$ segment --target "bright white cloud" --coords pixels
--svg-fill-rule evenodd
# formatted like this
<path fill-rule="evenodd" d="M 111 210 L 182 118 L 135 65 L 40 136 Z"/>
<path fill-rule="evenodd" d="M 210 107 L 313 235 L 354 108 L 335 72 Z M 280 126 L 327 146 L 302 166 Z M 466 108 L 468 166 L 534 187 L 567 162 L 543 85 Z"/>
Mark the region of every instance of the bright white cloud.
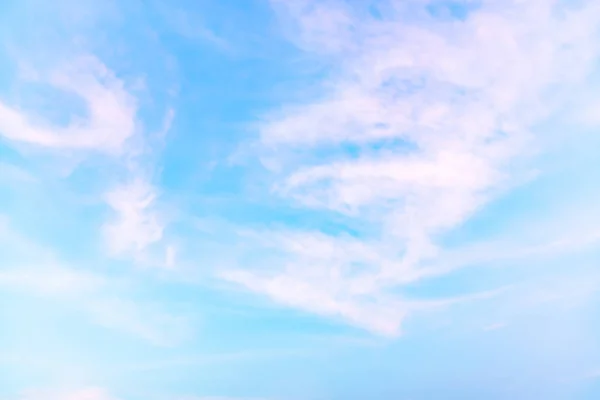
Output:
<path fill-rule="evenodd" d="M 115 218 L 105 224 L 103 228 L 105 237 L 110 250 L 113 254 L 119 254 L 130 252 L 137 254 L 150 245 L 157 242 L 162 238 L 164 226 L 155 208 L 156 190 L 147 181 L 137 180 L 132 183 L 115 188 L 106 195 L 106 203 L 114 210 Z"/>
<path fill-rule="evenodd" d="M 522 1 L 484 1 L 462 21 L 450 21 L 408 11 L 399 3 L 389 2 L 385 18 L 376 18 L 351 3 L 305 1 L 299 2 L 273 2 L 294 31 L 294 39 L 306 52 L 322 54 L 335 63 L 322 97 L 309 103 L 283 107 L 269 116 L 262 127 L 260 141 L 265 147 L 265 165 L 276 165 L 274 187 L 279 194 L 304 206 L 345 214 L 378 232 L 373 238 L 352 240 L 350 247 L 346 241 L 319 233 L 303 232 L 293 239 L 294 248 L 284 247 L 281 263 L 262 268 L 226 272 L 225 277 L 281 302 L 313 312 L 339 316 L 373 331 L 388 334 L 398 332 L 402 319 L 412 309 L 405 300 L 390 294 L 397 285 L 429 275 L 431 266 L 444 260 L 435 237 L 459 226 L 496 195 L 513 185 L 527 171 L 514 169 L 515 162 L 531 154 L 531 149 L 543 147 L 544 138 L 536 137 L 534 128 L 571 99 L 573 89 L 583 84 L 599 57 L 600 3 L 586 0 L 572 6 L 552 0 Z M 341 149 L 352 144 L 360 153 L 324 160 L 312 155 L 332 148 Z M 426 3 L 413 2 L 412 6 L 423 7 Z"/>
<path fill-rule="evenodd" d="M 64 64 L 46 74 L 40 74 L 40 81 L 62 91 L 75 94 L 85 101 L 87 112 L 87 117 L 72 117 L 68 126 L 58 126 L 42 120 L 34 113 L 28 113 L 18 107 L 0 101 L 0 134 L 9 140 L 51 149 L 71 149 L 119 152 L 128 138 L 132 137 L 135 132 L 135 117 L 137 108 L 135 99 L 125 90 L 124 83 L 94 56 L 84 56 Z"/>

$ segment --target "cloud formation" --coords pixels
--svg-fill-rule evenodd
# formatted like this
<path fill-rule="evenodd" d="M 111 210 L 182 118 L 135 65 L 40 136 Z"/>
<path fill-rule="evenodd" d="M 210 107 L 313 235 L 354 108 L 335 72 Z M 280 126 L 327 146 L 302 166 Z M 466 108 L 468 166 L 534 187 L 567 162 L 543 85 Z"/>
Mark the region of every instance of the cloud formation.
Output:
<path fill-rule="evenodd" d="M 116 218 L 106 223 L 103 228 L 104 234 L 111 253 L 118 254 L 129 252 L 136 254 L 142 251 L 150 245 L 158 241 L 162 238 L 164 227 L 154 207 L 156 195 L 154 187 L 144 180 L 137 180 L 128 184 L 115 188 L 106 195 L 106 202 L 114 211 Z"/>
<path fill-rule="evenodd" d="M 127 84 L 94 55 L 79 55 L 67 61 L 57 62 L 55 67 L 48 70 L 27 69 L 25 84 L 35 83 L 48 86 L 62 92 L 74 95 L 84 102 L 85 108 L 83 115 L 76 114 L 76 109 L 69 109 L 69 104 L 65 107 L 70 114 L 66 127 L 43 116 L 43 110 L 25 110 L 0 101 L 0 135 L 16 146 L 25 144 L 36 148 L 41 154 L 48 153 L 61 157 L 65 155 L 75 155 L 79 160 L 97 154 L 109 155 L 106 161 L 124 171 L 125 178 L 115 183 L 110 181 L 103 184 L 112 185 L 104 196 L 106 204 L 114 213 L 102 228 L 109 253 L 114 256 L 132 256 L 138 260 L 148 247 L 160 241 L 164 230 L 164 222 L 160 217 L 156 208 L 157 190 L 148 178 L 150 167 L 139 160 L 148 154 L 147 140 L 137 121 L 138 101 L 127 88 Z M 174 110 L 168 109 L 159 134 L 161 141 L 169 130 L 174 117 Z M 24 175 L 9 167 L 2 175 L 23 179 Z"/>
<path fill-rule="evenodd" d="M 10 140 L 50 149 L 90 150 L 117 153 L 121 151 L 126 141 L 135 134 L 135 117 L 137 109 L 135 99 L 125 90 L 123 82 L 101 62 L 95 56 L 85 55 L 65 63 L 48 72 L 33 72 L 32 79 L 60 90 L 78 95 L 85 103 L 87 108 L 87 116 L 72 117 L 66 127 L 43 121 L 37 116 L 0 101 L 0 135 Z"/>
<path fill-rule="evenodd" d="M 331 75 L 324 80 L 322 96 L 306 103 L 287 105 L 267 115 L 259 133 L 265 166 L 278 166 L 272 170 L 274 192 L 298 206 L 344 215 L 367 228 L 356 238 L 342 238 L 318 232 L 297 232 L 292 246 L 280 247 L 288 255 L 278 267 L 262 268 L 255 266 L 225 273 L 226 278 L 289 305 L 317 313 L 338 316 L 374 332 L 398 334 L 402 321 L 411 309 L 410 303 L 392 293 L 399 285 L 429 276 L 444 254 L 437 239 L 460 226 L 493 199 L 519 182 L 532 171 L 523 167 L 525 159 L 544 146 L 544 137 L 537 136 L 535 128 L 571 100 L 572 91 L 585 82 L 599 56 L 600 5 L 592 0 L 569 4 L 550 0 L 522 1 L 482 1 L 476 8 L 463 3 L 464 18 L 432 11 L 427 2 L 384 2 L 385 13 L 373 13 L 371 9 L 348 2 L 307 0 L 298 2 L 273 1 L 274 6 L 285 19 L 292 40 L 312 57 L 321 57 L 331 64 Z"/>

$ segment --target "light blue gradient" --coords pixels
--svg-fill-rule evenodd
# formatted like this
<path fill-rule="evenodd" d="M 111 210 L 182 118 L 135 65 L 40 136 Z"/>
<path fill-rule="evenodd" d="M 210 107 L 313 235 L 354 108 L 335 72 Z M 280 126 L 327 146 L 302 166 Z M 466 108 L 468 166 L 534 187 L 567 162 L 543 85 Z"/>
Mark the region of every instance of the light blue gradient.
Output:
<path fill-rule="evenodd" d="M 590 400 L 600 398 L 600 310 L 599 115 L 600 10 L 593 0 L 567 4 L 546 0 L 521 5 L 518 1 L 296 1 L 75 1 L 9 0 L 0 3 L 0 139 L 0 398 L 8 400 L 205 400 L 498 399 Z M 9 107 L 48 135 L 89 118 L 86 101 L 55 83 L 66 67 L 66 80 L 89 89 L 111 121 L 106 141 L 124 132 L 129 134 L 111 149 L 103 140 L 77 146 L 54 136 L 59 144 L 47 145 L 10 119 Z M 453 176 L 454 163 L 420 167 L 442 152 L 455 150 L 481 162 Z M 448 106 L 446 122 L 415 122 L 421 110 L 439 103 Z M 411 160 L 418 160 L 405 173 L 397 163 L 384 178 L 378 178 L 383 166 L 368 169 L 362 161 Z M 469 148 L 464 138 L 485 129 L 485 122 L 469 130 L 491 113 L 498 121 L 491 135 Z M 131 121 L 113 109 L 120 88 L 135 102 Z M 505 140 L 497 126 L 509 129 L 519 121 L 519 140 L 488 151 L 489 142 Z M 546 47 L 566 63 L 545 71 L 535 59 Z M 481 37 L 499 45 L 496 54 L 465 33 L 479 22 Z M 404 207 L 416 200 L 414 218 L 433 221 L 402 219 Z M 445 226 L 444 216 L 465 206 L 469 210 Z M 469 95 L 481 100 L 481 115 L 474 115 Z M 390 276 L 380 271 L 386 262 L 400 269 Z M 539 40 L 549 31 L 564 32 L 558 39 Z M 102 70 L 88 73 L 83 58 Z M 432 257 L 418 239 L 436 247 Z M 402 65 L 403 50 L 414 58 Z M 515 82 L 527 89 L 509 92 Z"/>

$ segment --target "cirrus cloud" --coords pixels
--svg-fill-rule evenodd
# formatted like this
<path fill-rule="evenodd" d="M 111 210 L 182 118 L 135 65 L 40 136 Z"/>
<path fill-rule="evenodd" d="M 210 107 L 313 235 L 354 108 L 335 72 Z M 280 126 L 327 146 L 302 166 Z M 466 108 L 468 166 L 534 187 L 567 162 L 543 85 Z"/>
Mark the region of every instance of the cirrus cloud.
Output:
<path fill-rule="evenodd" d="M 476 9 L 464 3 L 465 18 L 444 18 L 430 13 L 429 2 L 385 2 L 385 18 L 347 1 L 305 2 L 272 2 L 286 20 L 294 42 L 312 57 L 325 57 L 332 66 L 321 96 L 305 103 L 285 105 L 266 116 L 259 133 L 264 165 L 271 167 L 273 191 L 296 206 L 344 215 L 365 228 L 348 248 L 347 239 L 314 231 L 296 233 L 295 248 L 280 247 L 285 254 L 279 264 L 253 265 L 226 272 L 223 277 L 285 304 L 320 314 L 336 316 L 375 332 L 397 334 L 403 320 L 415 307 L 393 292 L 405 283 L 449 271 L 435 266 L 443 262 L 444 250 L 439 237 L 458 228 L 486 204 L 536 171 L 524 163 L 533 152 L 543 149 L 545 139 L 535 128 L 553 116 L 573 99 L 573 91 L 585 84 L 599 57 L 600 6 L 592 0 L 572 5 L 550 0 L 527 1 L 482 1 Z"/>

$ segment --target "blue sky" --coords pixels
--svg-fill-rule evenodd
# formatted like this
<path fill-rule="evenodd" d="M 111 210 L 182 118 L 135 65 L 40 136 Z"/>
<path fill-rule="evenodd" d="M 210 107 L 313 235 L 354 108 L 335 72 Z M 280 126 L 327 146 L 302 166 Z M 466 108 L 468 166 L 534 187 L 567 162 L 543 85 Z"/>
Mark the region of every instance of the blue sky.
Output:
<path fill-rule="evenodd" d="M 597 399 L 600 395 L 600 168 L 600 3 L 593 0 L 455 0 L 322 0 L 175 1 L 11 0 L 0 3 L 0 398 L 4 400 L 100 400 Z"/>

